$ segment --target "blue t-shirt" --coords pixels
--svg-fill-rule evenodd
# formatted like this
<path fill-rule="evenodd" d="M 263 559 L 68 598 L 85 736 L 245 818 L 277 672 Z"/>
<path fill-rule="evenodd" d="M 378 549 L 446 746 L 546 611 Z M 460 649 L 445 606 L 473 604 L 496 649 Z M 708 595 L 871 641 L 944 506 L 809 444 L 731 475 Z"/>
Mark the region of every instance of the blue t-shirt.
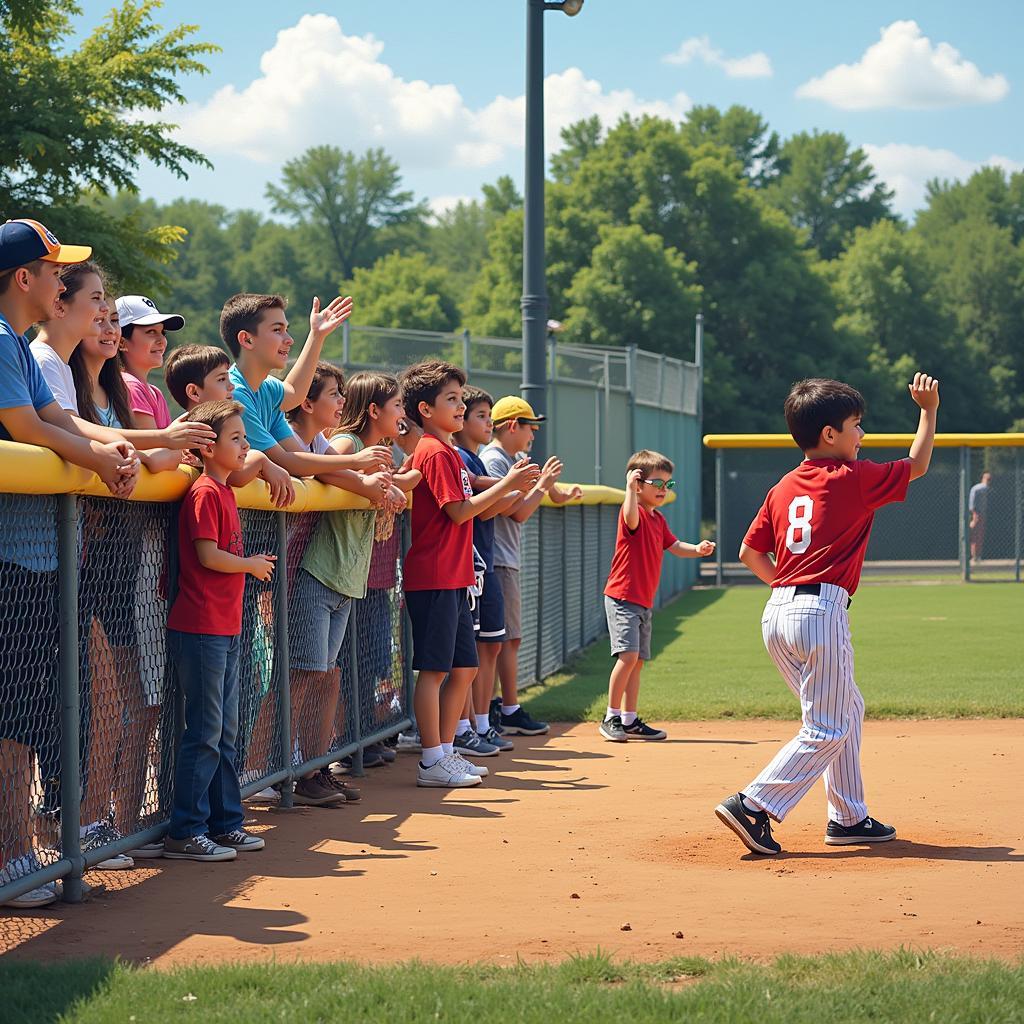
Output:
<path fill-rule="evenodd" d="M 495 518 L 484 520 L 478 516 L 473 518 L 473 544 L 485 562 L 487 572 L 493 572 L 494 568 L 493 556 L 495 525 Z M 476 454 L 458 445 L 457 450 L 466 468 L 472 473 L 479 476 L 484 476 L 488 475 L 482 462 Z"/>
<path fill-rule="evenodd" d="M 5 409 L 31 405 L 37 411 L 54 402 L 53 394 L 48 386 L 24 336 L 16 334 L 4 317 L 0 314 L 0 408 Z M 13 440 L 4 426 L 0 423 L 0 439 Z"/>
<path fill-rule="evenodd" d="M 283 382 L 269 375 L 254 393 L 237 365 L 230 366 L 229 377 L 235 387 L 232 398 L 243 406 L 243 419 L 248 442 L 253 449 L 262 452 L 271 448 L 294 435 L 281 409 L 281 403 L 285 394 Z"/>

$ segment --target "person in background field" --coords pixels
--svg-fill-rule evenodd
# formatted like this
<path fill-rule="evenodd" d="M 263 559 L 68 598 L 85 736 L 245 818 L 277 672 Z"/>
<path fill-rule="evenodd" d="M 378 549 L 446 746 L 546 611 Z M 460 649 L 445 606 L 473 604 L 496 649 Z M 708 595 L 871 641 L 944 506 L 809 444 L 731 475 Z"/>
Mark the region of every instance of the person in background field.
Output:
<path fill-rule="evenodd" d="M 399 468 L 394 463 L 392 500 L 377 508 L 371 557 L 365 593 L 353 602 L 352 625 L 359 639 L 360 671 L 365 684 L 374 688 L 377 707 L 390 709 L 393 699 L 401 691 L 401 680 L 395 680 L 395 663 L 393 642 L 395 593 L 400 543 L 395 517 L 406 507 L 405 494 L 411 492 L 421 478 L 420 472 L 411 468 L 410 457 Z M 330 439 L 331 447 L 340 453 L 353 455 L 376 446 L 392 447 L 396 442 L 409 457 L 414 451 L 420 432 L 404 432 L 405 411 L 397 379 L 389 374 L 378 372 L 358 372 L 348 380 L 342 421 Z M 373 744 L 363 751 L 363 767 L 378 767 L 394 759 L 395 753 L 385 744 Z M 339 735 L 345 724 L 339 721 Z"/>
<path fill-rule="evenodd" d="M 512 742 L 501 736 L 489 722 L 489 708 L 494 686 L 494 667 L 499 645 L 506 639 L 502 588 L 494 572 L 494 547 L 495 517 L 511 509 L 522 495 L 513 490 L 503 500 L 473 519 L 473 543 L 484 564 L 482 591 L 474 606 L 474 619 L 477 626 L 477 649 L 481 667 L 473 684 L 468 705 L 455 739 L 455 747 L 467 756 L 493 756 L 513 748 Z M 490 443 L 493 432 L 491 412 L 494 401 L 486 391 L 467 385 L 463 393 L 466 409 L 463 429 L 454 436 L 458 452 L 471 476 L 475 491 L 493 483 L 477 453 L 481 447 Z"/>
<path fill-rule="evenodd" d="M 615 549 L 604 594 L 612 657 L 616 659 L 610 676 L 608 706 L 599 730 L 606 739 L 617 742 L 632 740 L 664 740 L 666 732 L 648 726 L 637 714 L 641 672 L 645 662 L 651 660 L 651 633 L 654 599 L 657 591 L 664 551 L 682 558 L 707 557 L 715 551 L 715 543 L 706 540 L 693 544 L 676 539 L 659 509 L 676 483 L 670 478 L 674 468 L 670 459 L 657 452 L 642 449 L 630 457 L 627 465 L 625 497 L 618 518 Z"/>
<path fill-rule="evenodd" d="M 970 490 L 968 506 L 970 514 L 970 547 L 972 564 L 981 560 L 984 543 L 988 501 L 992 474 L 986 470 L 982 475 L 979 483 L 972 486 Z"/>
<path fill-rule="evenodd" d="M 187 412 L 205 402 L 231 399 L 235 388 L 229 376 L 230 360 L 224 350 L 216 346 L 185 345 L 174 348 L 165 361 L 165 379 L 168 389 L 178 405 Z M 285 508 L 296 500 L 291 474 L 274 463 L 263 453 L 250 448 L 247 454 L 243 470 L 231 474 L 228 479 L 229 485 L 236 488 L 243 487 L 258 477 L 267 483 L 271 503 L 278 508 Z M 187 417 L 176 422 L 188 422 Z"/>
<path fill-rule="evenodd" d="M 7 788 L 6 813 L 0 817 L 0 883 L 11 882 L 39 868 L 42 862 L 32 846 L 32 787 L 36 773 L 34 757 L 42 764 L 59 765 L 59 685 L 56 671 L 59 624 L 57 605 L 57 540 L 52 511 L 45 497 L 29 497 L 5 506 L 0 527 L 0 665 L 17 686 L 16 699 L 0 703 L 0 774 Z M 60 266 L 82 262 L 91 256 L 90 247 L 64 245 L 43 225 L 33 220 L 16 220 L 0 225 L 0 438 L 49 448 L 68 461 L 95 472 L 114 496 L 129 497 L 138 479 L 139 461 L 132 445 L 122 439 L 108 443 L 87 439 L 54 397 L 32 355 L 25 333 L 35 324 L 52 318 L 64 287 L 60 279 Z M 6 903 L 13 908 L 31 908 L 53 902 L 60 893 L 59 881 L 42 885 Z M 40 773 L 45 795 L 59 792 L 59 778 L 45 770 Z"/>
<path fill-rule="evenodd" d="M 582 496 L 579 487 L 564 490 L 556 485 L 563 469 L 561 461 L 553 456 L 546 461 L 537 484 L 495 520 L 494 551 L 494 571 L 502 590 L 506 639 L 501 643 L 482 648 L 489 658 L 481 664 L 481 673 L 486 677 L 481 686 L 493 694 L 495 667 L 501 683 L 501 703 L 493 702 L 493 722 L 499 734 L 540 735 L 548 732 L 548 724 L 532 719 L 518 701 L 518 659 L 522 636 L 520 567 L 521 527 L 535 512 L 545 495 L 560 504 Z M 526 457 L 534 436 L 546 417 L 536 415 L 528 403 L 516 396 L 505 396 L 492 407 L 495 440 L 480 453 L 480 458 L 490 477 L 501 478 L 511 472 L 517 461 Z"/>
<path fill-rule="evenodd" d="M 787 425 L 805 460 L 770 490 L 741 544 L 739 559 L 772 591 L 761 620 L 766 649 L 801 706 L 802 728 L 750 784 L 715 807 L 716 816 L 754 853 L 776 855 L 782 848 L 772 835 L 770 819 L 781 823 L 821 776 L 824 780 L 829 816 L 824 838 L 825 845 L 859 845 L 894 840 L 897 829 L 868 816 L 860 764 L 864 702 L 853 676 L 854 659 L 847 610 L 858 584 L 876 509 L 905 499 L 910 482 L 923 476 L 930 466 L 939 403 L 938 380 L 917 372 L 908 390 L 920 411 L 917 431 L 907 458 L 884 464 L 858 460 L 865 403 L 859 391 L 839 381 L 812 377 L 794 384 L 783 406 Z"/>
<path fill-rule="evenodd" d="M 238 687 L 239 640 L 245 574 L 267 581 L 273 573 L 276 556 L 267 553 L 245 557 L 236 501 L 226 478 L 243 467 L 248 446 L 239 403 L 224 401 L 201 404 L 190 412 L 190 417 L 213 428 L 217 440 L 200 448 L 205 470 L 190 488 L 179 511 L 179 589 L 168 618 L 168 651 L 176 667 L 185 702 L 185 729 L 176 760 L 173 809 L 163 852 L 166 858 L 205 861 L 232 860 L 238 852 L 262 850 L 266 842 L 242 829 L 244 818 L 235 761 L 238 722 Z"/>
<path fill-rule="evenodd" d="M 405 414 L 424 431 L 411 461 L 423 478 L 414 490 L 411 544 L 404 563 L 404 585 L 413 634 L 413 668 L 418 671 L 414 697 L 415 715 L 423 746 L 416 784 L 428 787 L 464 787 L 478 784 L 488 769 L 475 765 L 453 750 L 454 735 L 478 665 L 473 624 L 466 591 L 475 582 L 471 519 L 501 500 L 510 490 L 529 486 L 538 479 L 538 467 L 522 461 L 494 486 L 474 495 L 468 475 L 450 438 L 464 426 L 463 371 L 450 364 L 432 360 L 413 365 L 400 377 Z"/>

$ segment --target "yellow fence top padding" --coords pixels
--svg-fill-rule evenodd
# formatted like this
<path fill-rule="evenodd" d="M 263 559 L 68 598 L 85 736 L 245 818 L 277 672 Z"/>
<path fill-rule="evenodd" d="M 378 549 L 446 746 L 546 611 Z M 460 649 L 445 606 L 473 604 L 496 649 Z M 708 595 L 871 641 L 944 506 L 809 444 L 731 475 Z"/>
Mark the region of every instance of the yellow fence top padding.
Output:
<path fill-rule="evenodd" d="M 704 434 L 703 444 L 710 449 L 742 448 L 782 448 L 797 447 L 790 434 Z M 1024 447 L 1024 433 L 936 433 L 935 447 Z M 915 437 L 912 433 L 869 434 L 862 441 L 862 446 L 872 448 L 909 448 Z"/>
<path fill-rule="evenodd" d="M 66 462 L 49 449 L 8 441 L 0 441 L 0 492 L 41 495 L 71 493 L 90 496 L 109 497 L 109 491 L 96 475 L 90 471 Z M 291 512 L 365 509 L 370 507 L 366 500 L 348 491 L 310 479 L 293 479 L 297 499 L 284 510 Z M 182 464 L 178 470 L 154 474 L 143 468 L 131 501 L 171 502 L 180 501 L 200 471 Z M 269 499 L 269 489 L 263 480 L 257 479 L 243 488 L 236 489 L 236 500 L 240 508 L 271 511 L 275 510 Z M 583 497 L 567 503 L 574 505 L 620 505 L 624 496 L 624 490 L 605 486 L 582 485 Z M 549 507 L 559 507 L 546 496 L 542 503 Z M 669 493 L 668 502 L 674 501 L 676 495 Z M 559 484 L 565 489 L 573 484 Z"/>

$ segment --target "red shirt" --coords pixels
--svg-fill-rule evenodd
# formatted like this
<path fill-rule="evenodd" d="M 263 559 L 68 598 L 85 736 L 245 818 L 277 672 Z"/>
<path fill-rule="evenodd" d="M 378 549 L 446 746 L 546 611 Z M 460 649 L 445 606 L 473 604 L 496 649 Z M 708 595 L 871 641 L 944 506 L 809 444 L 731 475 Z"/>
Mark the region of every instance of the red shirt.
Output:
<path fill-rule="evenodd" d="M 661 512 L 655 509 L 647 512 L 641 505 L 637 528 L 630 532 L 621 509 L 618 518 L 616 542 L 609 575 L 604 592 L 606 596 L 652 608 L 660 577 L 663 552 L 675 543 L 676 539 Z"/>
<path fill-rule="evenodd" d="M 776 573 L 773 588 L 806 583 L 828 583 L 841 586 L 851 594 L 857 589 L 875 510 L 888 503 L 904 501 L 910 480 L 910 463 L 908 459 L 887 463 L 817 459 L 804 461 L 771 489 L 742 542 L 755 551 L 776 554 Z"/>
<path fill-rule="evenodd" d="M 404 563 L 404 589 L 408 591 L 461 589 L 474 584 L 472 546 L 472 519 L 457 525 L 444 510 L 444 504 L 460 502 L 473 495 L 467 472 L 455 448 L 426 433 L 414 450 L 412 465 L 422 473 L 423 480 L 414 488 L 411 516 L 411 544 Z"/>
<path fill-rule="evenodd" d="M 239 556 L 244 556 L 241 526 L 233 490 L 204 474 L 193 483 L 181 505 L 178 524 L 179 558 L 178 593 L 168 619 L 168 628 L 183 632 L 224 636 L 236 636 L 241 632 L 242 604 L 246 573 L 225 573 L 205 568 L 199 560 L 194 541 L 203 539 L 214 540 L 219 548 Z"/>

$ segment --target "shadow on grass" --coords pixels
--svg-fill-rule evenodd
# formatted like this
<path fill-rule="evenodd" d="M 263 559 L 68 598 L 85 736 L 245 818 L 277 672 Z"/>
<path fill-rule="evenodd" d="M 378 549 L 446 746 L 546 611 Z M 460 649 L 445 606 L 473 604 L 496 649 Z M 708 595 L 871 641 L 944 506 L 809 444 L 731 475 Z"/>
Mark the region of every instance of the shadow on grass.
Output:
<path fill-rule="evenodd" d="M 8 1024 L 50 1024 L 57 1021 L 79 1001 L 85 1002 L 96 996 L 103 990 L 116 968 L 114 960 L 97 958 L 52 964 L 0 962 L 0 989 L 3 993 L 4 1008 L 0 1016 Z"/>
<path fill-rule="evenodd" d="M 602 636 L 572 659 L 566 668 L 546 683 L 526 691 L 523 699 L 531 714 L 542 720 L 563 721 L 586 721 L 590 716 L 594 703 L 606 694 L 611 663 L 607 636 Z M 665 648 L 685 632 L 686 621 L 700 614 L 720 599 L 726 592 L 721 588 L 702 590 L 690 590 L 654 614 L 652 630 L 652 659 L 656 659 Z"/>

